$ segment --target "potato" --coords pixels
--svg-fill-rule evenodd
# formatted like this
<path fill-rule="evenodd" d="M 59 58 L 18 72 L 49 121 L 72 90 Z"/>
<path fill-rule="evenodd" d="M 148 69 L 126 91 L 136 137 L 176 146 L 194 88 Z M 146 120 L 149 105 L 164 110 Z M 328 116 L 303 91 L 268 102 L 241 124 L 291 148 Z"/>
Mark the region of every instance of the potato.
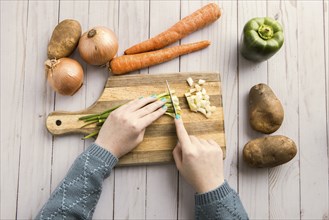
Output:
<path fill-rule="evenodd" d="M 249 94 L 249 118 L 251 127 L 255 130 L 263 133 L 268 134 L 272 133 L 278 129 L 281 125 L 283 121 L 284 117 L 284 112 L 283 107 L 280 101 L 276 96 L 269 86 L 263 83 L 256 85 L 251 88 Z"/>
<path fill-rule="evenodd" d="M 285 163 L 291 160 L 297 153 L 297 149 L 296 145 L 293 140 L 285 136 L 279 135 L 274 136 L 269 136 L 255 139 L 250 141 L 244 146 L 243 153 L 243 158 L 246 163 L 250 166 L 259 168 L 266 167 L 272 167 L 280 165 Z"/>
<path fill-rule="evenodd" d="M 50 41 L 48 45 L 47 54 L 49 59 L 59 59 L 64 57 L 68 57 L 74 51 L 78 44 L 81 34 L 81 26 L 79 22 L 75 20 L 71 19 L 66 19 L 59 23 L 55 28 L 52 34 Z"/>

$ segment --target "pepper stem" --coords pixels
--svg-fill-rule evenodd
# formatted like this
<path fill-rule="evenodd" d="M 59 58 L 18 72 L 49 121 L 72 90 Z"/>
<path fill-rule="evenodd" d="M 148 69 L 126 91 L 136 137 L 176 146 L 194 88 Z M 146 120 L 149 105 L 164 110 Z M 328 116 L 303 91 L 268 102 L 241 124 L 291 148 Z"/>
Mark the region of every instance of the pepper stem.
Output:
<path fill-rule="evenodd" d="M 271 26 L 266 25 L 262 24 L 259 28 L 258 30 L 258 34 L 261 35 L 259 36 L 265 40 L 268 40 L 272 38 L 273 36 L 273 30 Z"/>

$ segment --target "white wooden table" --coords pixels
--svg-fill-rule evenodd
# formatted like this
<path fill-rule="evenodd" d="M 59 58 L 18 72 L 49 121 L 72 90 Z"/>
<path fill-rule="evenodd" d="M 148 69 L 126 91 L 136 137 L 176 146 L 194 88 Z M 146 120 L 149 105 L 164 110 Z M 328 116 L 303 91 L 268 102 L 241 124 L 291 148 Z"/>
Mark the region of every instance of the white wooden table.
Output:
<path fill-rule="evenodd" d="M 183 39 L 180 44 L 207 39 L 213 42 L 209 48 L 136 73 L 145 74 L 192 71 L 216 71 L 221 73 L 222 78 L 226 136 L 227 140 L 227 157 L 225 161 L 225 175 L 230 185 L 238 191 L 246 209 L 252 219 L 328 219 L 328 155 L 329 121 L 328 26 L 328 0 L 299 1 L 295 0 L 233 1 L 216 1 L 222 9 L 222 17 L 214 24 Z M 182 18 L 207 3 L 203 1 L 104 1 L 85 0 L 81 1 L 5 1 L 1 0 L 1 215 L 1 219 L 28 219 L 33 218 L 66 173 L 74 160 L 92 141 L 81 141 L 81 135 L 54 137 L 47 132 L 45 122 L 47 115 L 54 110 L 81 110 L 91 105 L 99 97 L 108 76 L 107 69 L 86 65 L 75 51 L 73 57 L 82 62 L 86 74 L 83 88 L 72 97 L 65 97 L 54 93 L 46 82 L 43 64 L 46 59 L 46 48 L 53 29 L 59 21 L 68 18 L 78 19 L 84 31 L 96 25 L 104 25 L 114 30 L 119 39 L 119 55 L 126 48 L 161 32 Z M 104 189 L 94 215 L 94 219 L 194 219 L 193 191 L 178 173 L 174 164 L 117 168 L 104 183 Z M 244 144 L 251 139 L 262 135 L 250 129 L 247 116 L 247 95 L 251 86 L 261 82 L 268 83 L 282 101 L 285 111 L 284 125 L 275 133 L 285 135 L 293 139 L 298 146 L 298 153 L 294 159 L 285 165 L 270 169 L 251 169 L 242 160 L 241 154 Z M 283 48 L 267 62 L 256 64 L 245 60 L 238 54 L 238 45 L 243 26 L 251 18 L 259 16 L 277 17 L 285 29 L 285 42 Z"/>

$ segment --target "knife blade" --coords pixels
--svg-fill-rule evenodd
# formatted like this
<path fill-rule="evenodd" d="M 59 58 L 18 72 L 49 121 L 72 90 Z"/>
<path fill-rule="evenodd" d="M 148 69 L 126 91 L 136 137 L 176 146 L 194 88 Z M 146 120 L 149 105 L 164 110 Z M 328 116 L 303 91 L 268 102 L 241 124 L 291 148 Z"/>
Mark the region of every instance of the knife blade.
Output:
<path fill-rule="evenodd" d="M 170 100 L 174 110 L 175 118 L 177 115 L 177 113 L 176 108 L 174 104 L 172 95 L 169 85 L 168 81 L 166 79 L 166 83 L 170 98 Z"/>

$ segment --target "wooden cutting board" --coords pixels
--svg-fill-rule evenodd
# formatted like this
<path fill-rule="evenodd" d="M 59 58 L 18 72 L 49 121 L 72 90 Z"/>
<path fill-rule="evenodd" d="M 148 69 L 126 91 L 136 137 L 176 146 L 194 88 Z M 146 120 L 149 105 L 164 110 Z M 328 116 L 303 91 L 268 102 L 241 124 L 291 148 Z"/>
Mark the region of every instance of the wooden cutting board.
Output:
<path fill-rule="evenodd" d="M 205 139 L 214 139 L 222 148 L 225 156 L 226 148 L 224 126 L 224 120 L 220 77 L 219 73 L 171 73 L 173 74 L 145 75 L 136 75 L 110 76 L 103 92 L 99 99 L 90 107 L 84 110 L 77 112 L 53 112 L 49 114 L 46 123 L 47 129 L 54 135 L 60 135 L 72 133 L 80 133 L 87 134 L 93 131 L 93 127 L 80 128 L 85 124 L 77 119 L 88 114 L 100 113 L 110 108 L 127 102 L 141 96 L 148 96 L 152 94 L 159 94 L 167 91 L 165 80 L 169 82 L 171 89 L 176 91 L 176 95 L 178 96 L 182 110 L 182 117 L 186 128 L 189 134 Z M 177 138 L 173 119 L 170 116 L 164 115 L 152 124 L 146 129 L 143 142 L 131 152 L 120 159 L 119 165 L 131 165 L 157 163 L 173 162 L 172 151 L 177 142 Z M 207 91 L 212 105 L 216 106 L 216 110 L 209 119 L 208 119 L 200 113 L 195 113 L 190 111 L 186 100 L 184 94 L 189 88 L 186 80 L 189 76 L 196 82 L 200 79 L 206 80 L 206 84 L 203 86 Z"/>

